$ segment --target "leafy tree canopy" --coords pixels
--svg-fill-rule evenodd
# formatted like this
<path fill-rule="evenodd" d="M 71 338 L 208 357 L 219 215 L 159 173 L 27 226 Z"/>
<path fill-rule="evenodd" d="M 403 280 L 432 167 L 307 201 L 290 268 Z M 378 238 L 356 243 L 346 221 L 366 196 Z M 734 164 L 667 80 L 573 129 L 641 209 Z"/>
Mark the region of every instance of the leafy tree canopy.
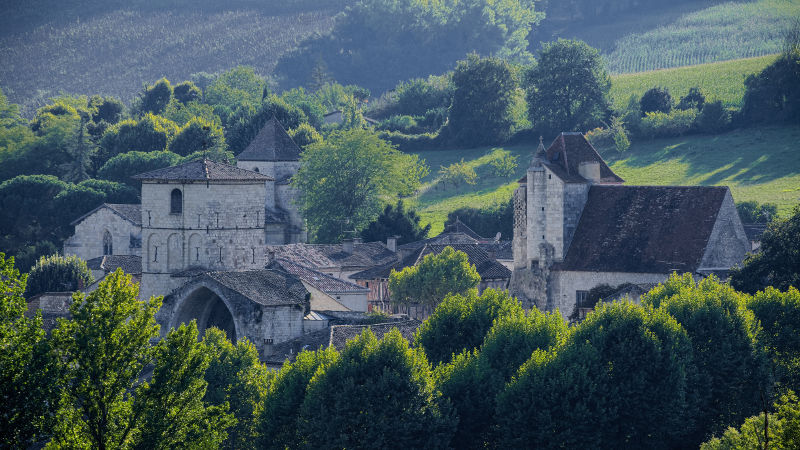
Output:
<path fill-rule="evenodd" d="M 800 206 L 796 206 L 790 216 L 786 218 L 777 218 L 773 220 L 762 235 L 760 253 L 748 255 L 740 268 L 734 268 L 731 274 L 731 285 L 736 289 L 744 292 L 753 293 L 770 285 L 781 290 L 786 290 L 791 286 L 800 287 Z"/>
<path fill-rule="evenodd" d="M 800 392 L 800 333 L 800 292 L 795 288 L 790 288 L 786 291 L 782 292 L 772 287 L 767 287 L 764 291 L 760 291 L 748 300 L 747 306 L 754 314 L 762 328 L 760 342 L 772 360 L 775 380 L 779 392 L 786 392 L 790 390 Z"/>
<path fill-rule="evenodd" d="M 202 96 L 202 91 L 190 81 L 185 81 L 175 86 L 173 93 L 174 99 L 185 105 L 193 101 L 200 101 Z"/>
<path fill-rule="evenodd" d="M 385 207 L 383 212 L 360 233 L 365 242 L 386 241 L 388 237 L 399 236 L 397 243 L 401 245 L 426 239 L 431 226 L 428 224 L 424 227 L 419 226 L 420 218 L 416 211 L 410 208 L 406 208 L 402 200 L 398 200 L 397 204 L 394 206 L 390 204 Z"/>
<path fill-rule="evenodd" d="M 513 316 L 522 312 L 521 304 L 506 292 L 492 289 L 486 289 L 480 296 L 475 289 L 463 295 L 455 294 L 447 296 L 417 330 L 414 341 L 414 345 L 423 349 L 431 362 L 435 365 L 450 361 L 453 356 L 465 350 L 471 351 L 480 345 L 496 319 L 507 316 Z"/>
<path fill-rule="evenodd" d="M 152 85 L 146 86 L 141 96 L 139 104 L 137 108 L 141 114 L 161 114 L 171 100 L 173 92 L 173 88 L 170 83 L 166 78 L 162 78 Z"/>
<path fill-rule="evenodd" d="M 406 267 L 399 272 L 393 270 L 390 275 L 388 286 L 392 301 L 396 303 L 415 303 L 430 306 L 436 306 L 450 294 L 465 294 L 476 289 L 481 279 L 474 265 L 470 263 L 467 254 L 461 251 L 457 251 L 450 247 L 446 247 L 440 254 L 427 254 L 418 265 Z"/>
<path fill-rule="evenodd" d="M 85 262 L 74 255 L 63 256 L 57 255 L 42 257 L 31 270 L 28 276 L 27 288 L 25 293 L 28 298 L 44 292 L 68 292 L 86 289 L 94 280 L 92 275 Z"/>
<path fill-rule="evenodd" d="M 138 188 L 141 183 L 130 178 L 133 176 L 142 173 L 157 169 L 171 166 L 177 164 L 180 159 L 180 155 L 167 151 L 160 151 L 148 152 L 132 151 L 117 155 L 110 159 L 99 169 L 97 173 L 100 178 L 126 184 Z"/>
<path fill-rule="evenodd" d="M 357 130 L 335 131 L 323 142 L 309 145 L 301 155 L 301 167 L 291 183 L 299 190 L 298 205 L 315 239 L 320 242 L 335 242 L 347 231 L 362 229 L 379 214 L 384 203 L 400 196 L 411 195 L 420 185 L 420 179 L 427 174 L 427 168 L 417 156 L 402 153 L 370 131 Z M 338 205 L 334 209 L 329 205 Z"/>
<path fill-rule="evenodd" d="M 208 121 L 204 119 L 195 117 L 189 121 L 186 125 L 181 128 L 169 144 L 168 151 L 184 156 L 197 152 L 225 150 L 227 148 L 222 128 L 217 124 Z"/>
<path fill-rule="evenodd" d="M 644 93 L 640 100 L 640 111 L 643 116 L 650 112 L 656 112 L 669 113 L 672 109 L 672 98 L 667 88 L 661 87 L 653 87 Z"/>
<path fill-rule="evenodd" d="M 603 61 L 598 51 L 581 41 L 561 39 L 544 45 L 537 63 L 527 71 L 523 84 L 526 91 L 529 118 L 533 128 L 541 133 L 552 135 L 565 131 L 577 131 L 589 129 L 597 125 L 606 117 L 609 107 L 610 79 Z"/>

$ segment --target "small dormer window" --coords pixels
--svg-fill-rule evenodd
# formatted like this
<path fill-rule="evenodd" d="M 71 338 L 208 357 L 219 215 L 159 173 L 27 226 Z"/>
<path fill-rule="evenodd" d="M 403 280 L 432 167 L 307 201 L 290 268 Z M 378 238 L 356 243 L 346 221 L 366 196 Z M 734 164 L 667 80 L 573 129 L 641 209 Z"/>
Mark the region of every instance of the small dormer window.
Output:
<path fill-rule="evenodd" d="M 172 190 L 170 200 L 170 214 L 182 214 L 182 194 L 181 190 L 176 188 Z"/>

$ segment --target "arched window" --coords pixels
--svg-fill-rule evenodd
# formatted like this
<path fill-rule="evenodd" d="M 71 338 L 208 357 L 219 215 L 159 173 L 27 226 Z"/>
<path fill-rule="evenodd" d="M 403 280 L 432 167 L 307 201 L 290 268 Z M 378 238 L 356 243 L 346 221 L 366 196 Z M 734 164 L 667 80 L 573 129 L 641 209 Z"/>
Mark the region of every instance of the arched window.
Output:
<path fill-rule="evenodd" d="M 109 231 L 105 231 L 103 237 L 103 255 L 112 255 L 113 253 L 113 244 L 112 237 Z"/>
<path fill-rule="evenodd" d="M 176 188 L 172 190 L 171 194 L 170 205 L 170 214 L 182 214 L 182 191 Z"/>

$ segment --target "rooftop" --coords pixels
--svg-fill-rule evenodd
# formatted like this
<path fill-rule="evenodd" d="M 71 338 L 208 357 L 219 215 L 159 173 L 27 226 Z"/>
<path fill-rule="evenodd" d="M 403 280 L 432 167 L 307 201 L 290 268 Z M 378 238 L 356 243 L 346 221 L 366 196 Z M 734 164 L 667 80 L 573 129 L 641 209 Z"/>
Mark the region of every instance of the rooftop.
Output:
<path fill-rule="evenodd" d="M 207 159 L 191 161 L 183 164 L 155 170 L 133 176 L 132 178 L 140 180 L 167 181 L 246 181 L 261 182 L 273 179 L 271 177 L 252 171 L 222 163 L 218 163 Z"/>
<path fill-rule="evenodd" d="M 301 149 L 292 139 L 274 115 L 271 119 L 267 121 L 256 136 L 245 149 L 237 157 L 237 161 L 298 161 L 300 157 Z"/>
<path fill-rule="evenodd" d="M 132 255 L 104 255 L 104 256 L 93 258 L 87 261 L 88 268 L 92 270 L 101 270 L 107 273 L 115 271 L 117 268 L 121 268 L 126 274 L 142 274 L 142 260 L 140 256 Z"/>
<path fill-rule="evenodd" d="M 300 265 L 317 270 L 336 267 L 361 269 L 387 263 L 395 259 L 395 253 L 389 250 L 380 242 L 353 244 L 353 252 L 345 252 L 342 244 L 303 244 L 273 245 L 267 246 L 267 251 L 274 253 L 275 258 L 282 258 Z"/>
<path fill-rule="evenodd" d="M 590 188 L 587 202 L 564 260 L 560 265 L 561 270 L 646 273 L 695 272 L 701 262 L 719 211 L 728 192 L 728 187 L 633 186 L 595 185 Z"/>
<path fill-rule="evenodd" d="M 303 304 L 307 303 L 308 292 L 300 279 L 282 270 L 266 269 L 257 270 L 206 272 L 199 277 L 206 277 L 235 292 L 261 305 L 272 306 Z"/>
<path fill-rule="evenodd" d="M 141 218 L 141 204 L 119 204 L 103 203 L 97 207 L 72 222 L 71 225 L 75 225 L 79 223 L 87 217 L 93 214 L 100 209 L 107 208 L 115 214 L 137 226 L 141 226 L 142 223 Z"/>
<path fill-rule="evenodd" d="M 350 282 L 345 281 L 309 268 L 283 258 L 277 258 L 268 266 L 269 268 L 278 267 L 297 277 L 323 292 L 328 293 L 345 293 L 368 292 L 369 289 Z"/>
<path fill-rule="evenodd" d="M 561 133 L 546 150 L 546 159 L 543 164 L 558 177 L 568 183 L 583 183 L 587 181 L 580 173 L 579 168 L 582 163 L 595 162 L 599 164 L 600 170 L 600 183 L 609 184 L 617 184 L 625 181 L 613 172 L 594 148 L 581 133 Z M 526 183 L 527 175 L 518 181 Z"/>

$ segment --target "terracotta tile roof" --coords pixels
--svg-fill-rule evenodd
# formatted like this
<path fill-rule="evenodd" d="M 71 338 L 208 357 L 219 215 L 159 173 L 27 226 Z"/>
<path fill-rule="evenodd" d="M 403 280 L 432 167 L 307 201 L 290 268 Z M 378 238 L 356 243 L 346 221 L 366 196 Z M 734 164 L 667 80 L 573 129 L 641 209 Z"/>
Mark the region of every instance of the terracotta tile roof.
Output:
<path fill-rule="evenodd" d="M 272 178 L 263 174 L 229 165 L 208 160 L 195 160 L 183 164 L 155 170 L 133 176 L 132 178 L 142 180 L 192 181 L 263 181 L 272 180 Z"/>
<path fill-rule="evenodd" d="M 121 268 L 126 274 L 142 274 L 142 261 L 140 256 L 130 255 L 105 255 L 100 257 L 94 258 L 87 261 L 88 268 L 92 270 L 102 270 L 106 273 L 112 272 L 119 268 Z"/>
<path fill-rule="evenodd" d="M 475 266 L 482 279 L 499 279 L 510 278 L 511 271 L 492 257 L 478 243 L 472 244 L 425 244 L 412 252 L 401 260 L 397 259 L 382 266 L 371 268 L 354 274 L 349 277 L 354 280 L 365 280 L 388 279 L 392 270 L 399 271 L 406 267 L 414 266 L 420 263 L 425 256 L 431 254 L 438 254 L 448 247 L 466 253 L 470 263 Z"/>
<path fill-rule="evenodd" d="M 343 250 L 342 244 L 303 244 L 273 245 L 267 246 L 267 251 L 274 253 L 275 257 L 279 257 L 316 270 L 335 267 L 364 268 L 384 264 L 395 259 L 395 253 L 389 250 L 381 243 L 372 242 L 368 243 L 354 244 L 353 253 L 348 253 Z"/>
<path fill-rule="evenodd" d="M 235 292 L 261 305 L 272 306 L 303 304 L 307 303 L 308 292 L 300 279 L 282 270 L 266 269 L 259 270 L 207 272 L 199 277 L 206 277 Z"/>
<path fill-rule="evenodd" d="M 75 225 L 102 208 L 107 208 L 125 220 L 126 220 L 137 226 L 141 226 L 142 223 L 141 218 L 141 204 L 117 204 L 103 203 L 89 212 L 83 215 L 69 224 L 71 225 Z"/>
<path fill-rule="evenodd" d="M 237 161 L 299 161 L 301 150 L 288 134 L 274 115 L 262 128 L 256 136 L 245 149 L 237 157 Z"/>
<path fill-rule="evenodd" d="M 728 187 L 627 186 L 595 186 L 590 187 L 587 201 L 565 259 L 559 266 L 561 270 L 579 271 L 648 273 L 695 272 L 702 258 L 723 200 L 728 192 Z"/>
<path fill-rule="evenodd" d="M 369 292 L 369 289 L 350 282 L 345 281 L 309 268 L 283 258 L 276 258 L 267 268 L 279 267 L 325 293 L 346 293 Z"/>

